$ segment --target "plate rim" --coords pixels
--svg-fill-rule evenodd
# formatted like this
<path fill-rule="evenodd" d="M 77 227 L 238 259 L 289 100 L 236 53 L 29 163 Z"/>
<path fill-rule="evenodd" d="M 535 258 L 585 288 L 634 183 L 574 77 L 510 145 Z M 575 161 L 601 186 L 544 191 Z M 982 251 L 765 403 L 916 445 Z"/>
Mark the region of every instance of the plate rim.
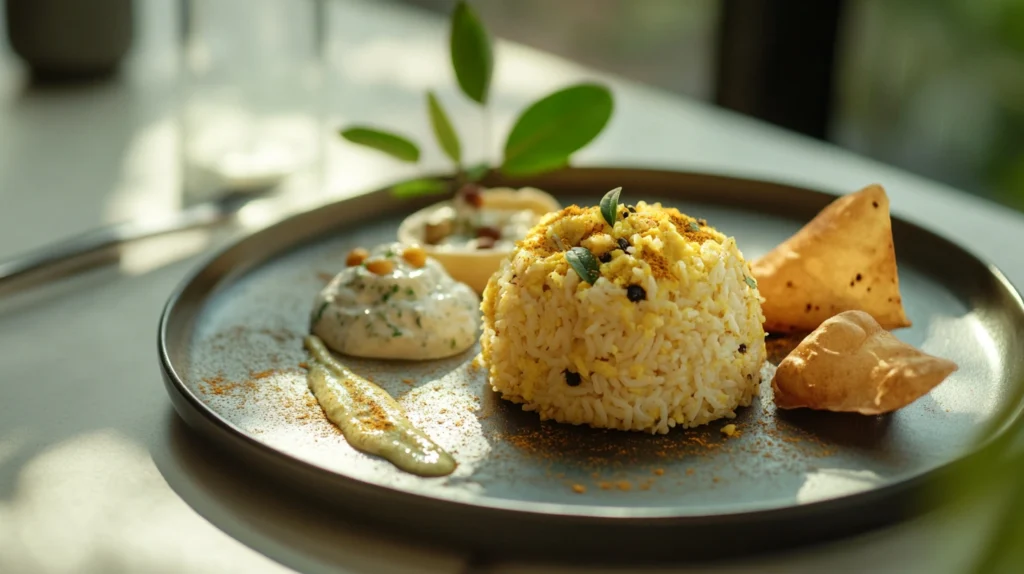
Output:
<path fill-rule="evenodd" d="M 181 398 L 192 411 L 221 431 L 243 441 L 246 446 L 305 473 L 319 474 L 322 480 L 337 483 L 343 490 L 364 489 L 375 490 L 377 496 L 396 497 L 398 503 L 440 504 L 445 507 L 455 506 L 470 513 L 512 513 L 523 518 L 577 522 L 584 521 L 629 526 L 651 526 L 655 525 L 692 526 L 770 521 L 839 511 L 892 500 L 897 496 L 923 492 L 928 485 L 980 456 L 1006 435 L 1007 428 L 1024 415 L 1024 400 L 1008 411 L 1007 423 L 990 429 L 986 437 L 962 455 L 913 476 L 866 490 L 824 499 L 769 508 L 706 514 L 681 514 L 685 506 L 638 507 L 583 504 L 568 504 L 506 499 L 479 494 L 471 501 L 448 498 L 428 492 L 415 492 L 339 473 L 302 459 L 257 440 L 220 415 L 192 392 L 175 369 L 168 348 L 169 323 L 185 291 L 215 262 L 239 247 L 255 235 L 265 233 L 294 219 L 337 208 L 341 204 L 362 198 L 369 200 L 388 192 L 387 186 L 373 191 L 330 201 L 242 234 L 197 263 L 176 286 L 163 307 L 158 324 L 157 349 L 165 386 L 179 415 L 194 426 L 182 410 Z M 596 177 L 609 172 L 631 175 L 646 174 L 650 176 L 712 178 L 736 185 L 774 186 L 815 196 L 819 199 L 831 201 L 843 195 L 809 188 L 792 183 L 706 172 L 607 166 L 564 169 L 547 177 L 550 181 L 581 174 Z M 998 267 L 965 247 L 921 225 L 892 215 L 893 222 L 946 244 L 987 268 L 993 280 L 1013 301 L 1020 315 L 1024 317 L 1024 302 L 1019 291 Z M 529 181 L 532 185 L 543 188 L 539 181 L 545 178 L 512 179 L 499 177 L 488 185 L 509 185 Z M 409 202 L 406 208 L 394 211 L 416 210 L 416 202 Z M 220 274 L 217 282 L 223 281 L 228 274 Z"/>

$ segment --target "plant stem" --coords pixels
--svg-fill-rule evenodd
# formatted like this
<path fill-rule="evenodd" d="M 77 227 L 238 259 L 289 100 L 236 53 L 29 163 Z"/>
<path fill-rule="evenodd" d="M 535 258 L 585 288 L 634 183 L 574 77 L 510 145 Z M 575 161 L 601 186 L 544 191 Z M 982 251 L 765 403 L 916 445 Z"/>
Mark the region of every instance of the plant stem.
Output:
<path fill-rule="evenodd" d="M 481 147 L 483 151 L 483 156 L 482 161 L 487 162 L 491 162 L 491 115 L 489 105 L 484 105 L 482 108 L 482 138 Z"/>

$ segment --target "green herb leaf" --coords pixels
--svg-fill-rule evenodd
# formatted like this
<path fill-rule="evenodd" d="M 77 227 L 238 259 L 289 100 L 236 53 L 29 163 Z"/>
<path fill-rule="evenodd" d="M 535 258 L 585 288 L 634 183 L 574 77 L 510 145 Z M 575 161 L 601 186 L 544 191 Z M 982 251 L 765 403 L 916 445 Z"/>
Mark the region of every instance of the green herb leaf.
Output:
<path fill-rule="evenodd" d="M 476 13 L 465 1 L 459 1 L 452 14 L 450 37 L 451 60 L 457 80 L 463 92 L 471 99 L 481 104 L 486 104 L 488 96 L 494 64 L 493 54 L 490 39 L 486 30 Z"/>
<path fill-rule="evenodd" d="M 444 181 L 433 179 L 417 179 L 400 183 L 392 186 L 391 191 L 392 195 L 402 198 L 407 198 L 444 193 L 449 191 L 449 187 Z"/>
<path fill-rule="evenodd" d="M 596 84 L 578 84 L 551 94 L 534 103 L 520 115 L 506 141 L 502 171 L 509 175 L 532 175 L 566 166 L 571 155 L 591 142 L 603 129 L 613 113 L 613 99 L 609 88 Z"/>
<path fill-rule="evenodd" d="M 490 169 L 490 165 L 486 162 L 482 162 L 470 167 L 465 172 L 465 176 L 468 181 L 473 182 L 477 182 L 485 176 Z"/>
<path fill-rule="evenodd" d="M 613 227 L 617 219 L 618 213 L 618 204 L 622 188 L 618 187 L 605 194 L 600 203 L 600 210 L 606 222 Z"/>
<path fill-rule="evenodd" d="M 745 276 L 744 279 L 750 288 L 755 289 L 757 288 L 757 282 L 752 278 L 748 276 Z"/>
<path fill-rule="evenodd" d="M 692 221 L 690 222 L 689 223 L 689 227 L 690 231 L 695 232 L 699 232 L 700 230 L 700 226 L 696 222 Z"/>
<path fill-rule="evenodd" d="M 439 144 L 446 154 L 457 164 L 461 165 L 461 146 L 457 135 L 447 115 L 436 96 L 432 91 L 427 91 L 428 106 L 428 110 L 433 130 Z"/>
<path fill-rule="evenodd" d="M 403 136 L 397 134 L 366 127 L 351 127 L 340 131 L 341 137 L 353 143 L 372 148 L 390 155 L 402 161 L 413 163 L 418 162 L 420 155 L 420 151 L 417 145 Z"/>
<path fill-rule="evenodd" d="M 590 251 L 584 247 L 574 247 L 565 254 L 567 261 L 580 277 L 583 280 L 593 285 L 600 277 L 599 264 Z"/>

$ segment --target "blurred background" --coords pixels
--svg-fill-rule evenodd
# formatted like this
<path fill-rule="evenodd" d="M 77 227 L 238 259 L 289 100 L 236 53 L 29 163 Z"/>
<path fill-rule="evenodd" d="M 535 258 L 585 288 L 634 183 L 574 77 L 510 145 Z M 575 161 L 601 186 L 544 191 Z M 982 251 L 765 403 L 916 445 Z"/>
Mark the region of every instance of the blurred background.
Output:
<path fill-rule="evenodd" d="M 834 0 L 762 2 L 743 0 L 478 0 L 474 3 L 495 34 L 627 78 L 727 107 L 838 145 L 1015 208 L 1024 209 L 1024 0 Z M 455 0 L 389 0 L 448 14 Z"/>
<path fill-rule="evenodd" d="M 224 157 L 217 168 L 230 173 L 249 164 L 278 165 L 283 174 L 297 149 L 310 157 L 324 157 L 328 180 L 360 181 L 357 173 L 393 169 L 394 163 L 368 155 L 343 164 L 330 158 L 341 145 L 332 130 L 342 123 L 356 121 L 367 107 L 390 111 L 392 126 L 422 121 L 421 109 L 409 109 L 409 91 L 447 82 L 442 25 L 455 0 L 251 0 L 0 0 L 0 95 L 6 108 L 0 124 L 0 196 L 27 185 L 54 193 L 69 186 L 64 173 L 81 173 L 74 186 L 147 188 L 146 205 L 175 197 L 178 178 L 208 177 L 209 166 L 199 162 L 182 170 L 172 154 L 153 151 L 192 126 L 210 127 L 212 118 L 243 124 L 240 101 L 269 118 L 277 142 Z M 473 0 L 494 35 L 666 92 L 729 109 L 833 144 L 1016 209 L 1024 210 L 1024 0 L 785 0 Z M 544 76 L 512 69 L 497 97 L 507 108 L 516 97 L 570 81 L 549 69 Z M 386 38 L 347 24 L 353 12 L 371 10 L 394 10 L 394 28 Z M 132 204 L 141 194 L 118 193 L 104 220 L 133 217 L 147 210 Z M 23 154 L 37 155 L 40 148 L 60 154 L 63 170 L 42 169 Z M 256 187 L 276 181 L 274 171 L 229 178 L 231 186 Z M 208 150 L 231 144 L 217 134 L 193 134 L 186 145 Z M 167 112 L 198 93 L 204 99 L 192 110 Z M 123 146 L 89 146 L 100 130 L 106 143 L 123 138 Z M 438 22 L 425 33 L 413 23 L 429 15 Z M 455 101 L 452 111 L 458 117 L 475 112 Z M 81 220 L 67 210 L 69 232 Z M 225 96 L 226 81 L 242 92 Z M 498 123 L 512 117 L 499 109 Z M 83 199 L 82 210 L 98 209 Z M 184 85 L 174 79 L 184 69 Z"/>

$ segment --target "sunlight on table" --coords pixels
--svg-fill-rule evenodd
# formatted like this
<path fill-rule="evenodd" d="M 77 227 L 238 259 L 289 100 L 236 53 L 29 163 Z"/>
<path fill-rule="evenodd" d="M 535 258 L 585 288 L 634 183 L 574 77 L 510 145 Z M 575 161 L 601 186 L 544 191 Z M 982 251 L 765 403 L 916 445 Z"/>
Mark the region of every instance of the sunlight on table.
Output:
<path fill-rule="evenodd" d="M 40 571 L 85 573 L 178 571 L 195 573 L 273 571 L 275 566 L 267 557 L 248 551 L 244 546 L 205 521 L 197 521 L 194 512 L 167 487 L 144 447 L 114 430 L 96 430 L 50 446 L 23 465 L 10 500 L 0 500 L 0 572 Z"/>

